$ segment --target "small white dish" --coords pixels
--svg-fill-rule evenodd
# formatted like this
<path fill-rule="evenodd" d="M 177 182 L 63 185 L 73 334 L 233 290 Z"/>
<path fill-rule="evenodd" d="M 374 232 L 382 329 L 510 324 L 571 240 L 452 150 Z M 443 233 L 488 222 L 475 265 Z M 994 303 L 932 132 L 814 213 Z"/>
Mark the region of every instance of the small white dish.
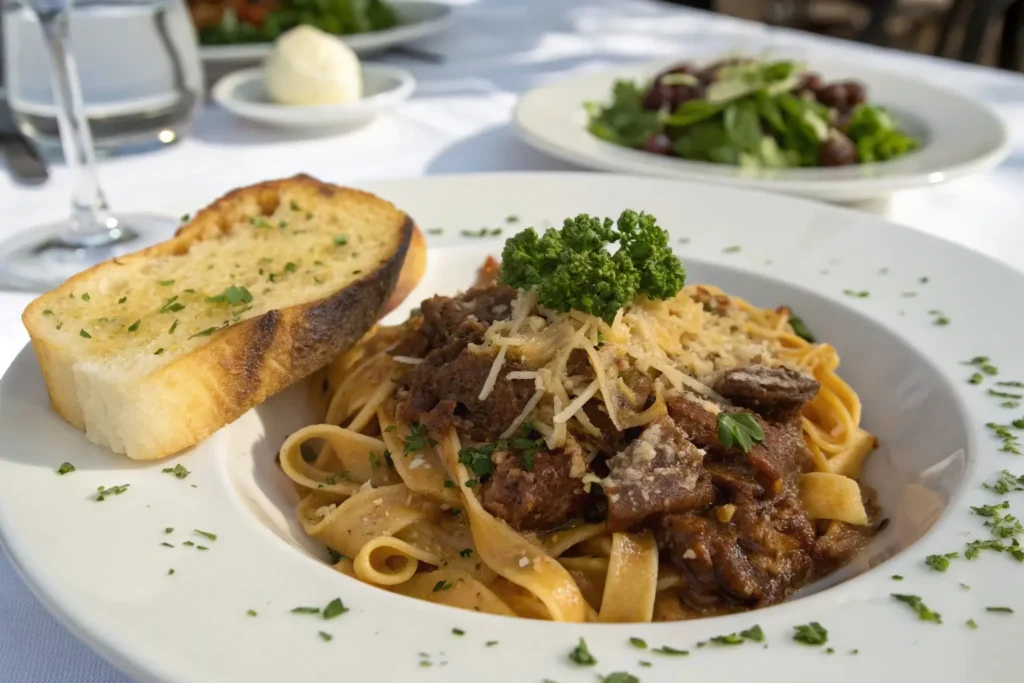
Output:
<path fill-rule="evenodd" d="M 953 91 L 895 73 L 876 71 L 853 64 L 808 60 L 808 67 L 829 81 L 852 79 L 866 84 L 870 101 L 888 108 L 922 143 L 918 150 L 892 161 L 835 168 L 747 169 L 736 166 L 667 157 L 618 146 L 595 137 L 588 130 L 584 102 L 609 102 L 614 81 L 624 79 L 644 82 L 671 65 L 688 59 L 684 57 L 626 66 L 562 80 L 532 90 L 521 98 L 514 117 L 519 134 L 529 145 L 558 158 L 592 169 L 673 177 L 810 197 L 827 201 L 852 202 L 875 199 L 903 189 L 928 186 L 984 171 L 998 165 L 1010 152 L 1008 129 L 999 116 L 985 105 Z M 714 59 L 697 56 L 692 61 L 708 62 Z"/>
<path fill-rule="evenodd" d="M 863 424 L 881 439 L 863 474 L 891 523 L 852 564 L 772 608 L 711 618 L 652 624 L 571 624 L 508 618 L 431 604 L 376 588 L 334 571 L 295 519 L 295 488 L 274 462 L 285 436 L 310 421 L 303 382 L 247 413 L 186 453 L 162 462 L 135 462 L 93 444 L 52 411 L 33 350 L 26 346 L 0 382 L 0 541 L 34 594 L 69 629 L 136 680 L 184 683 L 315 681 L 337 678 L 361 682 L 463 683 L 594 682 L 597 674 L 628 671 L 645 683 L 719 680 L 954 683 L 1021 680 L 1012 654 L 1024 637 L 1024 567 L 1005 553 L 986 551 L 973 561 L 962 558 L 965 543 L 991 535 L 971 506 L 1009 504 L 1008 514 L 1021 515 L 1024 492 L 999 495 L 983 487 L 1005 469 L 1022 474 L 1021 458 L 1004 452 L 986 423 L 1014 421 L 1022 411 L 1001 406 L 995 381 L 1024 381 L 1023 322 L 1006 304 L 1024 297 L 1024 275 L 973 251 L 867 214 L 789 197 L 655 178 L 597 174 L 511 174 L 433 177 L 370 183 L 364 187 L 394 202 L 423 225 L 445 226 L 422 282 L 386 323 L 400 323 L 424 297 L 465 288 L 485 256 L 500 254 L 502 237 L 466 238 L 515 214 L 523 227 L 577 214 L 616 215 L 626 206 L 659 216 L 694 282 L 712 282 L 761 306 L 790 304 L 817 336 L 835 345 L 842 358 L 841 372 L 863 399 Z M 769 646 L 694 645 L 761 624 Z M 793 643 L 794 626 L 817 621 L 829 631 L 829 650 Z M 323 605 L 339 596 L 352 611 L 335 620 L 290 612 L 295 606 Z M 208 202 L 213 191 L 195 183 L 190 194 L 152 209 L 178 213 Z M 916 595 L 942 615 L 943 625 L 923 621 L 891 593 Z M 962 362 L 980 354 L 989 355 L 1000 373 L 976 385 L 966 381 L 976 369 Z M 582 636 L 599 663 L 577 667 L 567 656 Z M 689 658 L 636 648 L 629 638 L 691 651 Z M 945 573 L 928 568 L 926 555 L 961 551 Z M 96 486 L 131 485 L 124 494 L 96 502 Z M 185 543 L 204 542 L 194 528 L 218 535 L 205 553 Z M 162 471 L 178 463 L 192 471 L 184 480 Z M 55 473 L 64 460 L 78 468 L 64 477 Z M 938 326 L 931 311 L 941 308 L 950 323 Z M 1016 614 L 986 612 L 993 605 L 1015 608 Z"/>
<path fill-rule="evenodd" d="M 415 89 L 415 79 L 409 72 L 397 67 L 363 64 L 361 68 L 364 85 L 364 97 L 356 102 L 340 104 L 310 105 L 284 105 L 273 102 L 267 95 L 263 67 L 254 67 L 234 72 L 218 81 L 212 91 L 213 99 L 221 106 L 240 117 L 267 125 L 286 128 L 355 128 L 366 124 L 382 111 L 409 98 Z"/>
<path fill-rule="evenodd" d="M 337 36 L 359 55 L 366 55 L 376 53 L 435 35 L 448 27 L 452 19 L 452 6 L 438 2 L 415 1 L 392 3 L 400 21 L 397 26 L 386 30 Z M 247 44 L 200 46 L 200 55 L 203 62 L 213 63 L 263 60 L 273 49 L 273 43 L 251 43 Z"/>

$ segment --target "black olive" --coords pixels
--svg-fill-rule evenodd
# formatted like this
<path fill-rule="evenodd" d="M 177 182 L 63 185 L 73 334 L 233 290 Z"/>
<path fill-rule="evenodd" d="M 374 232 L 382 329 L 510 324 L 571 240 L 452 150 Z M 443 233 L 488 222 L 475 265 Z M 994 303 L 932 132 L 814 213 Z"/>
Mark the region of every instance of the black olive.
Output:
<path fill-rule="evenodd" d="M 653 82 L 644 95 L 641 104 L 642 108 L 649 111 L 655 111 L 671 105 L 672 97 L 672 88 L 663 84 L 657 80 Z"/>
<path fill-rule="evenodd" d="M 848 107 L 848 96 L 846 86 L 841 83 L 835 83 L 826 86 L 816 91 L 818 101 L 828 107 L 843 110 Z"/>
<path fill-rule="evenodd" d="M 867 94 L 865 86 L 859 82 L 850 80 L 843 83 L 846 89 L 847 105 L 850 109 L 866 102 L 867 98 Z"/>
<path fill-rule="evenodd" d="M 827 139 L 821 145 L 819 156 L 820 165 L 824 167 L 832 167 L 850 165 L 857 162 L 857 152 L 853 141 L 845 135 L 837 131 L 833 131 Z"/>

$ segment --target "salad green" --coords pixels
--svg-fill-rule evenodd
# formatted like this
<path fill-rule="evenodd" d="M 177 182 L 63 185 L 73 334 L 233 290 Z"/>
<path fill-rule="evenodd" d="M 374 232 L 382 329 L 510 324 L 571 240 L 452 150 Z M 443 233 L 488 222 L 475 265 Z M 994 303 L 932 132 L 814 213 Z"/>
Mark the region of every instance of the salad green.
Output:
<path fill-rule="evenodd" d="M 199 40 L 202 45 L 214 45 L 273 42 L 282 33 L 299 25 L 310 25 L 332 34 L 339 35 L 362 33 L 387 29 L 397 25 L 398 20 L 394 9 L 382 0 L 282 0 L 257 8 L 241 5 L 237 9 L 228 3 L 219 16 L 219 20 L 212 23 L 200 20 L 200 16 L 194 8 L 193 13 L 198 28 Z"/>
<path fill-rule="evenodd" d="M 825 84 L 818 75 L 804 70 L 797 62 L 740 59 L 720 62 L 700 70 L 684 63 L 658 75 L 647 85 L 621 79 L 614 84 L 610 103 L 587 103 L 588 130 L 597 137 L 617 145 L 694 160 L 759 168 L 778 168 L 834 166 L 885 161 L 905 155 L 918 147 L 919 141 L 901 129 L 891 115 L 881 107 L 867 102 L 864 86 L 853 81 Z"/>

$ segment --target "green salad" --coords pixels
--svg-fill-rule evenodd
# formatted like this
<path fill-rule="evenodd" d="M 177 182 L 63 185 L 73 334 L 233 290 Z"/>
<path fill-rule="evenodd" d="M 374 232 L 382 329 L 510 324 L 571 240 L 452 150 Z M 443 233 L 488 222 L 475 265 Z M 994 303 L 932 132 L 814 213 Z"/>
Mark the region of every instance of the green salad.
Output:
<path fill-rule="evenodd" d="M 309 25 L 336 35 L 355 34 L 388 29 L 397 25 L 398 19 L 393 8 L 381 0 L 260 0 L 249 2 L 210 3 L 190 2 L 193 18 L 198 30 L 200 44 L 208 45 L 273 42 L 279 35 L 298 25 Z"/>
<path fill-rule="evenodd" d="M 662 155 L 755 168 L 780 168 L 838 166 L 885 161 L 902 156 L 916 149 L 920 142 L 903 130 L 884 108 L 868 102 L 865 86 L 855 81 L 824 82 L 820 75 L 805 70 L 797 62 L 732 59 L 701 68 L 684 62 L 659 74 L 647 85 L 620 79 L 613 85 L 611 103 L 587 103 L 588 129 L 595 136 L 615 144 Z"/>

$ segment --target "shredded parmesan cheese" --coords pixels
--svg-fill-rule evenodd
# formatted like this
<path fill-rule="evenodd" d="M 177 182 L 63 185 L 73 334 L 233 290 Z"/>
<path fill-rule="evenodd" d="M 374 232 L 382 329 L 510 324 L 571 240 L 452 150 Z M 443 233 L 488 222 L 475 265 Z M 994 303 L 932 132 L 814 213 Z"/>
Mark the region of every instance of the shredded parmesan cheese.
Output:
<path fill-rule="evenodd" d="M 424 359 L 397 355 L 392 357 L 393 360 L 400 363 L 412 365 L 416 365 L 424 362 Z"/>
<path fill-rule="evenodd" d="M 586 403 L 596 394 L 599 386 L 597 380 L 593 380 L 585 390 L 581 393 L 563 410 L 557 413 L 553 418 L 555 423 L 564 423 L 581 411 Z"/>

